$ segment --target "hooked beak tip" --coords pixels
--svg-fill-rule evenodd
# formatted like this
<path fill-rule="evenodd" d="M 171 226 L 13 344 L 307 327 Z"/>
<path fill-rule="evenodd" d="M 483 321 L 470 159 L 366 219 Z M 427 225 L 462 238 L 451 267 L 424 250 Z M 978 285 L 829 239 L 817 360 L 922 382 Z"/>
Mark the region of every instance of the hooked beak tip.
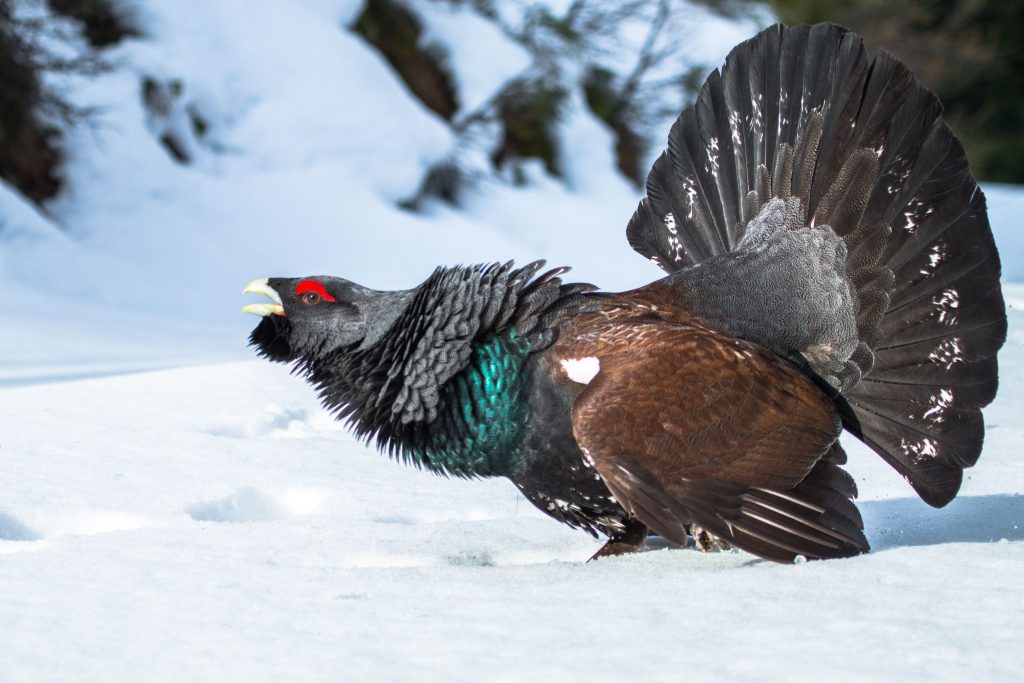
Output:
<path fill-rule="evenodd" d="M 274 303 L 262 303 L 248 304 L 242 308 L 242 312 L 258 315 L 263 317 L 271 315 L 285 315 L 282 301 L 280 295 L 273 288 L 269 286 L 269 278 L 258 278 L 249 282 L 243 289 L 243 293 L 248 293 L 261 294 L 270 299 Z"/>

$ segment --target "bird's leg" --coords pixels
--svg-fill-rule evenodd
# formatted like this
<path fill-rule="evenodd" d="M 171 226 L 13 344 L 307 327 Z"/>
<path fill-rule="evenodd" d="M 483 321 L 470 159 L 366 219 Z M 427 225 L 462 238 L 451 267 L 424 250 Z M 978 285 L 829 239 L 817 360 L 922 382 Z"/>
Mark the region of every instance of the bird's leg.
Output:
<path fill-rule="evenodd" d="M 703 552 L 716 552 L 731 549 L 730 544 L 724 540 L 712 534 L 711 532 L 696 524 L 691 524 L 689 530 L 690 534 L 693 538 L 697 549 Z"/>
<path fill-rule="evenodd" d="M 600 558 L 621 555 L 638 552 L 643 549 L 648 530 L 646 526 L 637 520 L 630 518 L 626 523 L 624 530 L 620 533 L 609 537 L 605 545 L 600 548 L 588 561 L 592 561 Z"/>

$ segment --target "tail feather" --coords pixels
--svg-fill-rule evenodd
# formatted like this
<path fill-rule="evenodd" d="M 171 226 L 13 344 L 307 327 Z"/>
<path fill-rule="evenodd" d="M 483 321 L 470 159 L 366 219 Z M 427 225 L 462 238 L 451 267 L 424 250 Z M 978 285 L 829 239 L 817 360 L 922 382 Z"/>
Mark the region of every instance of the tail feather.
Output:
<path fill-rule="evenodd" d="M 891 405 L 879 408 L 850 399 L 850 403 L 858 419 L 858 436 L 909 482 L 921 498 L 930 505 L 940 508 L 954 498 L 962 482 L 963 468 L 973 466 L 979 457 L 983 430 L 980 413 L 974 411 L 968 420 L 959 421 L 956 426 L 961 438 L 956 440 L 925 431 L 914 424 L 897 419 Z M 906 402 L 895 402 L 901 408 L 906 408 Z"/>
<path fill-rule="evenodd" d="M 713 133 L 706 136 L 701 134 L 701 124 L 708 126 L 713 130 L 718 126 L 708 119 L 713 119 L 712 109 L 705 97 L 699 99 L 693 108 L 687 109 L 673 127 L 669 139 L 669 155 L 664 158 L 668 161 L 675 178 L 686 178 L 693 181 L 683 185 L 684 197 L 696 196 L 703 207 L 698 218 L 704 227 L 703 231 L 709 238 L 707 256 L 723 253 L 728 250 L 733 241 L 730 237 L 725 214 L 726 208 L 722 203 L 711 164 L 707 162 L 705 149 L 716 139 Z M 687 214 L 676 214 L 676 220 Z"/>
<path fill-rule="evenodd" d="M 920 349 L 908 346 L 899 357 L 893 353 L 877 354 L 883 357 L 885 364 L 874 366 L 870 374 L 862 381 L 863 387 L 857 387 L 847 393 L 848 397 L 856 398 L 862 392 L 869 395 L 894 398 L 898 395 L 906 396 L 913 390 L 904 387 L 917 387 L 916 391 L 923 392 L 930 398 L 935 398 L 934 388 L 955 386 L 960 389 L 955 395 L 957 401 L 972 408 L 984 407 L 993 400 L 997 387 L 996 374 L 997 366 L 994 356 L 984 357 L 971 362 L 966 361 L 952 365 L 947 369 L 943 366 L 932 363 L 922 364 L 919 359 Z M 921 342 L 928 345 L 926 349 L 934 348 L 931 342 Z"/>
<path fill-rule="evenodd" d="M 722 69 L 710 75 L 694 105 L 684 111 L 670 132 L 667 152 L 653 165 L 647 194 L 626 230 L 631 245 L 671 274 L 738 247 L 753 216 L 769 197 L 798 197 L 808 226 L 828 225 L 846 244 L 846 275 L 856 298 L 857 347 L 833 385 L 843 393 L 848 427 L 898 470 L 930 505 L 943 505 L 957 494 L 964 469 L 977 461 L 985 432 L 981 409 L 993 400 L 998 384 L 996 354 L 1006 338 L 1005 310 L 999 283 L 1000 263 L 987 218 L 984 196 L 970 172 L 962 146 L 941 117 L 942 103 L 897 59 L 884 51 L 869 57 L 859 36 L 831 23 L 812 26 L 773 26 L 733 50 Z"/>
<path fill-rule="evenodd" d="M 861 96 L 867 75 L 867 56 L 860 40 L 853 34 L 839 32 L 834 38 L 838 43 L 835 66 L 830 73 L 832 92 L 826 97 L 827 107 L 823 128 L 822 139 L 829 142 L 818 151 L 818 172 L 815 176 L 812 195 L 816 207 L 819 198 L 824 197 L 836 180 L 837 171 L 841 169 L 844 161 L 859 149 L 855 137 L 860 132 L 849 123 L 855 120 L 862 105 Z"/>
<path fill-rule="evenodd" d="M 718 167 L 710 169 L 713 182 L 712 188 L 719 198 L 723 210 L 718 219 L 719 233 L 726 250 L 732 246 L 739 227 L 742 223 L 742 190 L 733 180 L 737 175 L 735 149 L 731 134 L 729 119 L 730 114 L 721 83 L 716 87 L 710 88 L 697 98 L 696 111 L 700 127 L 705 130 L 713 131 L 713 137 L 709 140 L 704 140 L 702 135 L 702 142 L 706 144 L 719 145 Z"/>
<path fill-rule="evenodd" d="M 744 53 L 734 62 L 727 65 L 727 69 L 736 69 L 748 78 L 738 78 L 724 68 L 722 74 L 723 94 L 726 110 L 735 113 L 743 120 L 753 120 L 754 110 L 754 103 L 759 97 L 763 98 L 764 84 L 759 79 L 763 76 L 763 72 L 754 72 L 760 64 L 750 53 Z M 736 193 L 738 197 L 744 198 L 757 188 L 757 169 L 764 161 L 764 147 L 756 144 L 747 145 L 743 138 L 734 139 L 730 132 L 729 139 L 730 143 L 735 143 L 732 149 L 732 159 L 735 167 Z M 744 224 L 754 217 L 746 213 L 743 205 L 740 221 Z"/>

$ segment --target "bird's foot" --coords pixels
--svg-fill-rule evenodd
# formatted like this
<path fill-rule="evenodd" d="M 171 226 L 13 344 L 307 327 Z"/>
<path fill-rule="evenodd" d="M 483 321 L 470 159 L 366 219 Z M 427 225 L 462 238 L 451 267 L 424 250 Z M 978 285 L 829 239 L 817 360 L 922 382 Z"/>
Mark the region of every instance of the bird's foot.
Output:
<path fill-rule="evenodd" d="M 600 558 L 622 555 L 639 552 L 643 549 L 648 530 L 643 524 L 635 520 L 630 520 L 622 533 L 609 537 L 609 539 L 588 561 L 596 560 Z"/>
<path fill-rule="evenodd" d="M 637 543 L 633 543 L 618 541 L 614 539 L 609 539 L 609 541 L 590 557 L 588 561 L 592 561 L 601 558 L 628 554 L 638 552 L 642 550 L 644 546 L 643 542 Z"/>
<path fill-rule="evenodd" d="M 697 549 L 703 552 L 717 552 L 731 549 L 731 545 L 727 542 L 700 526 L 694 524 L 690 526 L 690 533 L 694 540 Z"/>

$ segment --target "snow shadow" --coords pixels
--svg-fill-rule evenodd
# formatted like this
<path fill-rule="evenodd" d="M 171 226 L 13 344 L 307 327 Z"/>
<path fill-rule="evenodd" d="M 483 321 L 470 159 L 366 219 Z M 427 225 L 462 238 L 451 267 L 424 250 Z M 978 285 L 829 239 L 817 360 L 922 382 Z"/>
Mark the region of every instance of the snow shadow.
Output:
<path fill-rule="evenodd" d="M 206 501 L 190 506 L 184 511 L 196 521 L 238 523 L 274 521 L 287 518 L 289 514 L 277 498 L 248 486 L 223 499 Z"/>
<path fill-rule="evenodd" d="M 274 521 L 313 514 L 328 494 L 322 491 L 310 489 L 293 488 L 280 492 L 264 492 L 252 487 L 245 487 L 237 490 L 226 498 L 199 502 L 186 508 L 184 512 L 197 521 L 208 522 L 241 523 Z"/>
<path fill-rule="evenodd" d="M 33 541 L 40 540 L 42 536 L 19 521 L 15 518 L 1 511 L 0 512 L 0 541 Z"/>
<path fill-rule="evenodd" d="M 1024 496 L 1016 493 L 958 497 L 944 508 L 936 509 L 930 507 L 917 498 L 904 498 L 858 502 L 873 551 L 901 547 L 935 545 L 949 543 L 985 543 L 1024 540 Z"/>
<path fill-rule="evenodd" d="M 208 433 L 214 436 L 234 438 L 254 438 L 272 435 L 276 432 L 288 430 L 295 423 L 303 424 L 308 422 L 310 417 L 309 412 L 300 408 L 285 408 L 277 406 L 269 406 L 262 414 L 245 418 L 230 424 L 225 424 L 209 429 Z"/>
<path fill-rule="evenodd" d="M 43 370 L 34 374 L 8 376 L 0 369 L 0 388 L 10 388 L 45 384 L 62 383 L 84 380 L 130 375 L 169 369 L 185 365 L 187 361 L 180 363 L 142 363 L 138 365 L 124 368 L 71 370 L 65 372 Z"/>

